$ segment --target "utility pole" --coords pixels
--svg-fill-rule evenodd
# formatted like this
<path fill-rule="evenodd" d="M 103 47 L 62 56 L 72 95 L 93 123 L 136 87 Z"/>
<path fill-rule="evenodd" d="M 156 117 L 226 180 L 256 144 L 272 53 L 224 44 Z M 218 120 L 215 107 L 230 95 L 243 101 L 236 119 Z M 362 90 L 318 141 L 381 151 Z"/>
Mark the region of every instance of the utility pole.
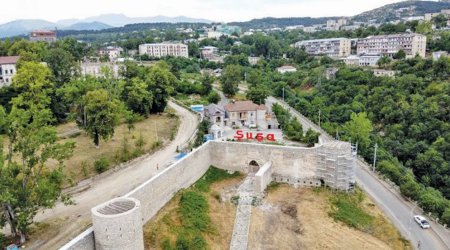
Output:
<path fill-rule="evenodd" d="M 320 128 L 321 126 L 321 111 L 319 108 L 319 121 L 318 124 Z"/>
<path fill-rule="evenodd" d="M 374 155 L 373 168 L 373 172 L 375 172 L 375 168 L 377 153 L 377 149 L 378 147 L 377 142 L 374 147 Z"/>

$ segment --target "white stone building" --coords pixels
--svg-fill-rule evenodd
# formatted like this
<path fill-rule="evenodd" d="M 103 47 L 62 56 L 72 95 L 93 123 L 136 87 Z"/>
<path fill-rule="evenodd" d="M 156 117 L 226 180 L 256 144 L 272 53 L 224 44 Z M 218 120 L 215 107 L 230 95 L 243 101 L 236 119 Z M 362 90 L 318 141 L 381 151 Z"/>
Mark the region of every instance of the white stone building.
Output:
<path fill-rule="evenodd" d="M 355 66 L 359 66 L 359 63 L 360 57 L 355 55 L 349 55 L 349 56 L 342 59 L 343 61 L 346 65 Z"/>
<path fill-rule="evenodd" d="M 120 68 L 119 64 L 115 63 L 111 63 L 91 62 L 82 62 L 80 65 L 80 69 L 81 75 L 85 76 L 88 75 L 96 77 L 104 77 L 105 75 L 103 72 L 104 68 L 108 70 L 112 73 L 113 78 L 118 78 L 119 76 L 119 72 Z"/>
<path fill-rule="evenodd" d="M 188 58 L 188 46 L 184 44 L 180 43 L 157 43 L 153 44 L 143 44 L 139 45 L 139 54 L 142 55 L 147 55 L 151 57 L 161 58 L 162 57 L 170 56 L 179 57 L 183 57 Z"/>
<path fill-rule="evenodd" d="M 226 112 L 226 121 L 225 126 L 243 126 L 251 128 L 261 128 L 265 129 L 268 127 L 266 118 L 267 112 L 267 108 L 263 105 L 258 105 L 250 101 L 238 101 L 227 104 L 224 108 Z"/>
<path fill-rule="evenodd" d="M 385 76 L 389 77 L 393 77 L 395 76 L 397 72 L 393 70 L 376 69 L 373 70 L 375 76 L 380 77 Z"/>
<path fill-rule="evenodd" d="M 424 58 L 426 51 L 426 36 L 420 34 L 412 33 L 400 33 L 402 34 L 381 35 L 375 36 L 371 36 L 363 39 L 359 39 L 357 43 L 357 55 L 368 54 L 375 54 L 384 55 L 392 57 L 400 50 L 402 50 L 406 53 L 407 57 L 413 57 L 418 55 Z"/>
<path fill-rule="evenodd" d="M 0 87 L 3 87 L 11 85 L 13 76 L 17 73 L 16 65 L 18 60 L 21 57 L 17 56 L 7 56 L 5 57 L 0 57 Z"/>
<path fill-rule="evenodd" d="M 107 46 L 109 47 L 102 48 L 98 51 L 100 56 L 108 56 L 109 60 L 112 62 L 117 60 L 120 56 L 123 51 L 123 49 L 119 47 Z"/>
<path fill-rule="evenodd" d="M 300 48 L 304 47 L 306 52 L 310 55 L 325 55 L 334 58 L 340 58 L 345 57 L 350 55 L 351 51 L 351 43 L 350 39 L 344 38 L 330 38 L 328 39 L 324 39 L 308 40 L 296 42 L 294 45 L 295 48 Z"/>
<path fill-rule="evenodd" d="M 221 127 L 224 127 L 225 123 L 225 110 L 221 107 L 215 104 L 211 104 L 205 107 L 204 108 L 204 117 L 209 120 L 211 124 L 213 124 L 217 125 Z"/>
<path fill-rule="evenodd" d="M 261 57 L 255 57 L 249 56 L 248 59 L 250 65 L 256 65 L 261 59 Z"/>
<path fill-rule="evenodd" d="M 432 52 L 432 57 L 434 61 L 436 61 L 441 57 L 443 56 L 446 57 L 448 56 L 448 52 L 444 51 L 435 51 L 437 52 Z"/>
<path fill-rule="evenodd" d="M 287 65 L 283 65 L 285 66 L 282 66 L 278 68 L 277 69 L 278 72 L 282 74 L 288 73 L 292 73 L 297 71 L 297 69 L 295 67 Z"/>
<path fill-rule="evenodd" d="M 382 57 L 379 55 L 361 55 L 359 58 L 359 66 L 366 67 L 375 67 L 379 66 L 377 64 L 379 60 Z"/>

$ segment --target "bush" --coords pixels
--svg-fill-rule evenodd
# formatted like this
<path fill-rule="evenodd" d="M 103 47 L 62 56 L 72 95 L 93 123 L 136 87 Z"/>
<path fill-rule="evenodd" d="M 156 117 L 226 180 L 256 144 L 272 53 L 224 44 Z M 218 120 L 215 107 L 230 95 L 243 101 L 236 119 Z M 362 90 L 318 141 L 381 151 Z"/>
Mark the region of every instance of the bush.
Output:
<path fill-rule="evenodd" d="M 217 92 L 213 91 L 211 91 L 207 97 L 207 99 L 209 103 L 213 103 L 217 104 L 220 100 L 220 96 Z"/>
<path fill-rule="evenodd" d="M 447 207 L 441 217 L 442 222 L 445 224 L 450 225 L 450 206 L 448 207 Z"/>
<path fill-rule="evenodd" d="M 108 169 L 109 165 L 109 160 L 103 157 L 94 162 L 94 166 L 97 173 L 101 173 L 105 172 Z"/>

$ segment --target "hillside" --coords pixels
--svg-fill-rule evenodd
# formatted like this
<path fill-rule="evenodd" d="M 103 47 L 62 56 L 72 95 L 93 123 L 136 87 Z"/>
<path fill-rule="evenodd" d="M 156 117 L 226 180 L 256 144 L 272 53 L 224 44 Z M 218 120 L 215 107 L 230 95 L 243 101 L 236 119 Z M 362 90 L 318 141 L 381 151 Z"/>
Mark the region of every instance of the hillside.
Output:
<path fill-rule="evenodd" d="M 236 25 L 241 27 L 244 29 L 261 29 L 277 27 L 282 28 L 289 26 L 301 25 L 308 26 L 326 23 L 327 20 L 332 19 L 336 19 L 340 17 L 322 17 L 318 18 L 304 17 L 300 17 L 278 18 L 268 17 L 266 18 L 258 19 L 254 19 L 249 21 L 243 22 L 233 22 L 228 24 L 232 25 Z"/>
<path fill-rule="evenodd" d="M 101 30 L 105 29 L 112 28 L 112 26 L 99 22 L 83 22 L 79 23 L 76 23 L 65 28 L 63 29 L 68 30 Z"/>
<path fill-rule="evenodd" d="M 53 29 L 55 28 L 55 24 L 44 20 L 36 19 L 28 20 L 18 20 L 10 22 L 0 25 L 0 38 L 26 34 L 32 30 L 39 29 Z"/>
<path fill-rule="evenodd" d="M 396 20 L 400 18 L 412 16 L 422 16 L 427 13 L 435 13 L 439 12 L 443 9 L 450 9 L 450 3 L 448 2 L 419 1 L 405 1 L 400 3 L 389 4 L 373 10 L 362 13 L 353 17 L 352 20 L 355 21 L 364 21 L 375 20 L 380 23 L 385 22 Z M 398 10 L 404 8 L 409 8 L 409 10 L 399 11 Z"/>

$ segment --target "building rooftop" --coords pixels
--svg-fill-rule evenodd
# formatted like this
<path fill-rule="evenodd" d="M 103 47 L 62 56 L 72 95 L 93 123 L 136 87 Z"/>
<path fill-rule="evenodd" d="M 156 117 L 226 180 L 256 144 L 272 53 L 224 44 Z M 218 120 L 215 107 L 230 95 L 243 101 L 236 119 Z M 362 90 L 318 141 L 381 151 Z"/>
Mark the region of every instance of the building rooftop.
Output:
<path fill-rule="evenodd" d="M 366 38 L 365 39 L 381 38 L 388 38 L 401 37 L 405 37 L 420 36 L 424 36 L 424 35 L 416 33 L 400 33 L 396 34 L 382 35 L 370 36 Z M 363 37 L 361 40 L 365 40 L 364 39 Z"/>
<path fill-rule="evenodd" d="M 5 57 L 0 57 L 0 64 L 16 64 L 18 60 L 21 57 L 17 56 L 7 56 Z"/>
<path fill-rule="evenodd" d="M 224 109 L 215 104 L 211 104 L 205 107 L 204 108 L 204 112 L 205 116 L 209 117 L 213 115 L 223 115 L 225 113 Z"/>
<path fill-rule="evenodd" d="M 254 103 L 251 101 L 238 101 L 236 102 L 227 104 L 224 109 L 230 112 L 249 111 L 263 110 L 267 110 L 266 106 L 264 105 L 258 105 Z"/>

